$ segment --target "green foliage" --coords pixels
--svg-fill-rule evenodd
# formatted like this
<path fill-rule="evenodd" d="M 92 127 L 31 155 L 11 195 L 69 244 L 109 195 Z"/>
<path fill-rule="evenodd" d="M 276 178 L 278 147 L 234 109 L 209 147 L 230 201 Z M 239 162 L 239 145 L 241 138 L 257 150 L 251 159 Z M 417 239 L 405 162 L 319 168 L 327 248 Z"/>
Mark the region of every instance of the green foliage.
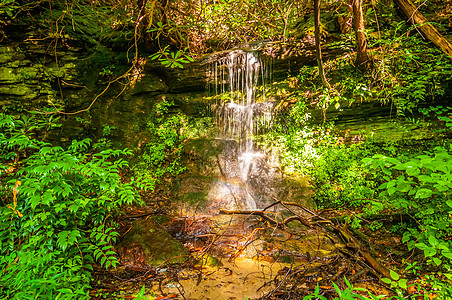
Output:
<path fill-rule="evenodd" d="M 311 173 L 313 184 L 315 191 L 314 198 L 318 204 L 324 207 L 334 207 L 346 205 L 353 207 L 360 206 L 371 201 L 374 196 L 375 182 L 368 177 L 360 162 L 360 160 L 373 151 L 372 144 L 347 145 L 330 145 L 322 150 L 322 154 L 312 168 Z M 382 209 L 381 206 L 377 211 Z"/>
<path fill-rule="evenodd" d="M 162 63 L 163 66 L 173 68 L 183 68 L 183 64 L 190 63 L 188 62 L 192 62 L 195 60 L 186 52 L 186 48 L 185 51 L 181 50 L 177 50 L 176 52 L 171 52 L 169 48 L 169 46 L 167 46 L 162 49 L 161 49 L 156 53 L 150 56 L 151 59 L 156 60 L 157 60 Z"/>
<path fill-rule="evenodd" d="M 432 47 L 425 41 L 417 35 L 411 33 L 416 32 L 416 28 L 406 26 L 406 22 L 400 22 L 395 26 L 383 31 L 384 35 L 376 41 L 374 37 L 369 36 L 369 43 L 379 46 L 379 51 L 375 52 L 370 51 L 373 58 L 373 68 L 366 73 L 359 72 L 352 63 L 348 54 L 325 62 L 326 75 L 330 82 L 331 89 L 321 89 L 320 79 L 315 72 L 306 67 L 301 70 L 299 75 L 295 77 L 297 82 L 296 88 L 301 95 L 307 92 L 311 95 L 312 102 L 325 113 L 332 105 L 337 109 L 347 103 L 377 99 L 384 104 L 393 103 L 399 116 L 409 117 L 415 112 L 419 104 L 444 96 L 447 90 L 448 82 L 452 76 L 452 67 L 447 57 L 439 49 Z M 342 47 L 344 43 L 349 43 L 345 37 L 339 42 L 331 45 Z"/>
<path fill-rule="evenodd" d="M 133 166 L 134 175 L 133 182 L 139 189 L 152 191 L 160 184 L 167 182 L 171 185 L 173 181 L 169 179 L 184 172 L 186 168 L 182 160 L 183 146 L 186 139 L 210 135 L 213 129 L 214 123 L 212 118 L 208 116 L 202 116 L 195 118 L 191 118 L 180 112 L 173 101 L 168 101 L 164 100 L 156 104 L 150 115 L 147 125 L 149 140 L 146 144 L 143 153 L 140 154 L 140 161 Z M 203 111 L 197 112 L 202 115 Z"/>
<path fill-rule="evenodd" d="M 369 177 L 359 160 L 374 153 L 380 148 L 370 143 L 358 144 L 347 146 L 340 143 L 335 136 L 331 134 L 331 130 L 326 123 L 324 126 L 313 126 L 308 124 L 309 116 L 305 102 L 298 100 L 288 113 L 278 116 L 273 125 L 273 129 L 265 134 L 256 138 L 260 145 L 264 147 L 270 152 L 277 153 L 286 173 L 297 175 L 310 175 L 311 180 L 315 193 L 313 197 L 317 204 L 323 207 L 333 207 L 346 205 L 356 207 L 371 202 L 375 193 L 375 182 Z M 377 211 L 376 205 L 369 205 L 369 210 Z"/>
<path fill-rule="evenodd" d="M 5 13 L 8 18 L 13 18 L 15 15 L 19 6 L 15 1 L 16 0 L 1 0 L 0 3 L 0 16 L 2 16 L 2 19 L 5 19 Z M 4 22 L 0 20 L 0 24 L 5 24 Z"/>
<path fill-rule="evenodd" d="M 154 190 L 155 186 L 159 184 L 166 175 L 173 176 L 179 174 L 186 169 L 181 163 L 180 159 L 181 153 L 181 144 L 184 139 L 182 132 L 182 128 L 187 122 L 186 116 L 180 113 L 170 114 L 169 110 L 175 103 L 167 101 L 158 102 L 151 113 L 150 119 L 148 123 L 148 131 L 151 136 L 150 140 L 147 144 L 141 160 L 138 164 L 134 166 L 135 176 L 134 181 L 138 188 L 145 190 Z"/>
<path fill-rule="evenodd" d="M 346 289 L 342 290 L 339 286 L 334 283 L 333 284 L 336 293 L 339 296 L 331 299 L 335 300 L 354 300 L 358 299 L 363 300 L 371 300 L 382 299 L 386 296 L 376 296 L 370 293 L 370 292 L 363 288 L 354 287 L 352 283 L 350 283 L 344 276 L 344 281 L 348 287 Z M 330 299 L 322 295 L 320 291 L 319 285 L 317 285 L 313 294 L 308 295 L 303 298 L 303 300 L 317 299 L 324 300 Z M 368 297 L 363 296 L 356 292 L 366 292 L 368 295 Z"/>
<path fill-rule="evenodd" d="M 297 35 L 300 30 L 296 28 L 306 9 L 304 2 L 289 0 L 251 0 L 237 1 L 227 0 L 205 1 L 200 5 L 193 5 L 192 1 L 179 1 L 174 7 L 172 20 L 177 26 L 187 28 L 186 36 L 192 52 L 203 53 L 213 50 L 223 50 L 244 43 L 269 39 L 274 40 L 287 40 Z"/>
<path fill-rule="evenodd" d="M 113 130 L 117 128 L 114 126 L 105 125 L 102 129 L 103 129 L 103 136 L 106 137 L 107 137 L 111 135 Z"/>
<path fill-rule="evenodd" d="M 2 273 L 0 280 L 0 297 L 11 299 L 88 299 L 88 292 L 93 264 L 97 263 L 106 268 L 115 267 L 118 262 L 113 246 L 118 235 L 111 217 L 122 204 L 132 204 L 136 195 L 130 183 L 123 183 L 118 172 L 127 166 L 127 162 L 119 157 L 132 154 L 127 150 L 115 150 L 105 141 L 93 144 L 90 139 L 72 141 L 71 145 L 66 149 L 35 139 L 31 128 L 39 128 L 38 124 L 25 117 L 21 119 L 1 114 L 0 119 L 0 179 L 2 183 L 0 194 L 3 203 L 0 209 L 0 266 Z"/>
<path fill-rule="evenodd" d="M 409 281 L 405 278 L 400 278 L 399 274 L 396 272 L 392 270 L 390 270 L 390 277 L 392 278 L 384 278 L 380 279 L 385 283 L 391 286 L 391 288 L 395 288 L 398 295 L 403 295 L 403 294 L 402 290 L 406 290 L 408 287 L 407 282 Z"/>
<path fill-rule="evenodd" d="M 404 29 L 405 22 L 401 22 L 396 26 L 392 37 L 388 37 L 382 41 L 386 50 L 374 71 L 372 77 L 376 79 L 376 86 L 382 87 L 378 94 L 383 99 L 387 100 L 391 99 L 395 105 L 399 114 L 404 115 L 414 112 L 414 108 L 420 103 L 444 95 L 445 91 L 443 83 L 452 75 L 452 68 L 447 57 L 438 49 L 430 47 L 423 39 L 416 35 L 405 34 L 404 30 L 408 33 L 416 29 L 412 27 Z"/>
<path fill-rule="evenodd" d="M 426 116 L 431 118 L 435 118 L 441 121 L 445 122 L 445 128 L 439 131 L 442 131 L 447 132 L 452 125 L 452 120 L 450 116 L 450 115 L 452 111 L 452 107 L 434 106 L 430 106 L 428 107 L 422 107 L 418 109 L 419 112 Z"/>
<path fill-rule="evenodd" d="M 108 65 L 110 66 L 103 67 L 99 73 L 99 77 L 100 76 L 106 79 L 110 79 L 111 80 L 114 75 L 114 69 L 117 67 L 114 65 Z"/>
<path fill-rule="evenodd" d="M 420 227 L 411 227 L 404 233 L 402 241 L 407 244 L 409 249 L 417 248 L 422 251 L 429 264 L 436 266 L 440 266 L 449 271 L 452 258 L 452 244 L 449 239 L 452 235 L 450 215 L 452 211 L 452 201 L 449 196 L 452 188 L 452 151 L 443 147 L 437 147 L 430 151 L 425 151 L 420 155 L 404 156 L 400 155 L 396 158 L 376 155 L 363 161 L 373 170 L 380 169 L 384 174 L 385 182 L 380 185 L 380 196 L 388 199 L 394 208 L 404 211 L 415 217 Z M 446 277 L 452 279 L 452 274 L 447 273 Z"/>
<path fill-rule="evenodd" d="M 297 175 L 306 174 L 307 171 L 319 157 L 316 149 L 314 148 L 317 138 L 321 138 L 322 133 L 316 134 L 318 133 L 308 128 L 298 130 L 294 127 L 290 127 L 290 122 L 287 129 L 291 131 L 286 133 L 277 130 L 269 132 L 257 138 L 257 142 L 262 146 L 266 148 L 268 152 L 277 153 L 285 172 L 289 174 Z"/>

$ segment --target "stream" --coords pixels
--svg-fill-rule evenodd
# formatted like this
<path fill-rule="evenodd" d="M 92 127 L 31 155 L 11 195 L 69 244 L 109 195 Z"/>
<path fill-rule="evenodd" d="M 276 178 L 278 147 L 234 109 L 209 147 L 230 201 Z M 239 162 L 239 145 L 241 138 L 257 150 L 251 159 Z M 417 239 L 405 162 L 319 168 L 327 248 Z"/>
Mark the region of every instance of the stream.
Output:
<path fill-rule="evenodd" d="M 180 206 L 171 220 L 149 215 L 142 222 L 129 217 L 122 220 L 124 240 L 118 247 L 122 265 L 119 269 L 108 275 L 98 275 L 101 282 L 109 281 L 114 293 L 134 294 L 145 284 L 149 299 L 206 299 L 224 300 L 241 299 L 301 299 L 320 285 L 324 296 L 334 295 L 333 281 L 343 289 L 347 287 L 344 275 L 357 287 L 363 287 L 376 294 L 390 294 L 389 290 L 378 281 L 380 276 L 370 261 L 364 261 L 360 254 L 375 256 L 392 247 L 395 237 L 382 237 L 375 233 L 370 233 L 373 242 L 348 240 L 347 230 L 331 219 L 328 211 L 315 213 L 309 202 L 310 190 L 307 178 L 290 179 L 283 175 L 275 161 L 256 146 L 251 137 L 261 131 L 260 124 L 271 124 L 273 103 L 268 101 L 265 92 L 270 81 L 271 60 L 254 51 L 235 50 L 205 66 L 211 95 L 219 99 L 214 107 L 220 129 L 218 136 L 211 140 L 191 141 L 198 150 L 198 156 L 206 168 L 211 165 L 217 177 L 201 184 L 199 179 L 211 174 L 198 174 L 195 167 L 191 168 L 181 182 L 181 191 L 186 194 L 205 195 L 203 204 Z M 151 256 L 157 258 L 160 252 L 168 252 L 151 265 L 145 261 Z M 139 244 L 126 236 L 134 235 L 144 241 Z M 206 158 L 201 153 L 215 153 Z M 174 243 L 180 243 L 172 248 L 167 246 Z M 190 150 L 190 140 L 187 144 Z"/>

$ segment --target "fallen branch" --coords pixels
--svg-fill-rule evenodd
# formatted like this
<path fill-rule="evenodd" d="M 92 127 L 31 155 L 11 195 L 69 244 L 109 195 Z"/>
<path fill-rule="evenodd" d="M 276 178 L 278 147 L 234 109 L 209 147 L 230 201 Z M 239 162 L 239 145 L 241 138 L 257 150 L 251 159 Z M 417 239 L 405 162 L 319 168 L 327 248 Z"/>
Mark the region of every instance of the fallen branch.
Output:
<path fill-rule="evenodd" d="M 296 220 L 300 222 L 302 224 L 312 229 L 312 225 L 307 219 L 302 217 L 303 216 L 295 215 L 287 218 L 279 222 L 277 218 L 272 218 L 268 215 L 272 215 L 276 214 L 274 212 L 270 212 L 263 210 L 256 211 L 240 210 L 232 210 L 220 209 L 220 214 L 228 214 L 226 215 L 235 214 L 246 215 L 251 216 L 253 215 L 261 217 L 273 224 L 282 227 L 284 227 L 289 223 Z"/>
<path fill-rule="evenodd" d="M 372 256 L 369 252 L 365 250 L 365 246 L 348 231 L 347 226 L 335 226 L 331 220 L 322 217 L 299 204 L 293 203 L 285 203 L 281 201 L 278 201 L 273 204 L 270 207 L 280 204 L 294 215 L 286 218 L 280 222 L 276 217 L 272 218 L 268 215 L 273 215 L 276 213 L 266 211 L 267 208 L 263 210 L 252 211 L 240 210 L 229 210 L 221 209 L 220 214 L 238 214 L 251 216 L 253 215 L 261 217 L 273 224 L 284 228 L 289 222 L 296 220 L 302 224 L 312 229 L 313 224 L 319 226 L 341 238 L 346 246 L 358 252 L 371 267 L 377 272 L 383 276 L 381 277 L 391 278 L 389 269 L 388 269 L 381 263 Z M 317 222 L 311 222 L 307 219 L 301 216 L 289 208 L 288 206 L 296 206 L 311 214 L 314 218 L 321 219 Z"/>
<path fill-rule="evenodd" d="M 452 59 L 452 45 L 447 39 L 443 37 L 435 27 L 419 12 L 417 7 L 409 0 L 394 0 L 405 15 L 411 20 L 413 24 L 418 25 L 420 30 L 425 36 L 428 39 L 441 49 L 444 53 L 448 55 L 449 59 Z"/>
<path fill-rule="evenodd" d="M 387 278 L 391 278 L 389 269 L 388 269 L 371 255 L 368 251 L 365 250 L 363 245 L 348 232 L 346 227 L 341 227 L 337 226 L 333 228 L 338 234 L 345 242 L 347 247 L 354 249 L 364 258 L 366 262 L 370 264 L 376 271 L 382 275 Z"/>

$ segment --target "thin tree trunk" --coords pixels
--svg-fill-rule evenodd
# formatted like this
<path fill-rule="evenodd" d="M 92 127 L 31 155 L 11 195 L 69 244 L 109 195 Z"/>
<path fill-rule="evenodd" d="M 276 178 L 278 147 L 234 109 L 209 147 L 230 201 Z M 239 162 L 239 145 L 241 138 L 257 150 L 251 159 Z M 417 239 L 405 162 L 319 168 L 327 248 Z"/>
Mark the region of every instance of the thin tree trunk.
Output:
<path fill-rule="evenodd" d="M 363 12 L 362 7 L 362 0 L 352 0 L 353 20 L 353 25 L 355 33 L 356 42 L 356 46 L 357 56 L 356 63 L 359 69 L 364 70 L 368 70 L 370 61 L 367 52 L 367 41 L 365 33 L 365 29 Z"/>
<path fill-rule="evenodd" d="M 322 58 L 320 40 L 320 5 L 319 0 L 314 0 L 314 17 L 315 33 L 316 53 L 317 62 L 319 70 L 319 74 L 323 85 L 325 88 L 329 88 L 330 86 L 326 79 L 324 71 Z"/>
<path fill-rule="evenodd" d="M 399 7 L 408 18 L 415 24 L 421 25 L 418 27 L 423 34 L 432 42 L 438 47 L 452 59 L 452 46 L 450 42 L 442 36 L 434 26 L 430 24 L 426 18 L 421 14 L 413 3 L 409 0 L 395 0 L 395 1 Z"/>

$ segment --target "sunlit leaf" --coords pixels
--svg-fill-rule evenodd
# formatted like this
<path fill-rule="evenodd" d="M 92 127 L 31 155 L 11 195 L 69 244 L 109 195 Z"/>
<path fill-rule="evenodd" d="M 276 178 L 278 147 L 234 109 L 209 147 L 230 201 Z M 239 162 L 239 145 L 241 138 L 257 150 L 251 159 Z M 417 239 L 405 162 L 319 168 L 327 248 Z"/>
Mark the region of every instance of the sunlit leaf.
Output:
<path fill-rule="evenodd" d="M 430 189 L 422 188 L 424 189 L 421 189 L 417 190 L 415 197 L 415 198 L 419 198 L 424 199 L 422 198 L 427 198 L 433 195 L 433 191 Z"/>
<path fill-rule="evenodd" d="M 399 280 L 400 276 L 395 271 L 391 270 L 390 271 L 390 275 L 392 279 L 396 281 Z"/>

